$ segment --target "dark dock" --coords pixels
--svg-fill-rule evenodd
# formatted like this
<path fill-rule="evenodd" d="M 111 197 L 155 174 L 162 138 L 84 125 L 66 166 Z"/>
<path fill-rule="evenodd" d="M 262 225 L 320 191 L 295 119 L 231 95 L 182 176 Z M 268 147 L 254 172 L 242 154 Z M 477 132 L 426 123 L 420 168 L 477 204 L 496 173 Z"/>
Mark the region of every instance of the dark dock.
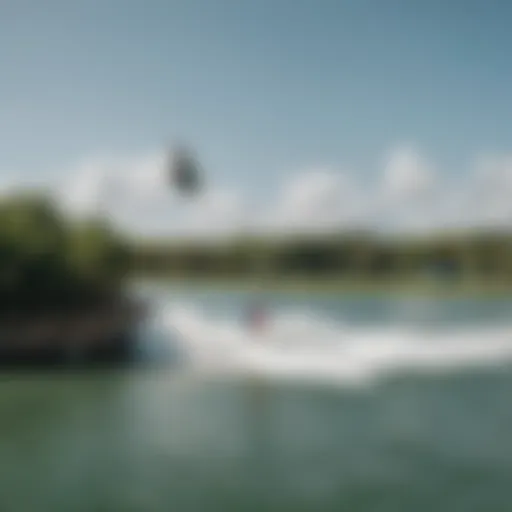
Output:
<path fill-rule="evenodd" d="M 138 328 L 147 316 L 145 304 L 126 300 L 109 307 L 70 314 L 51 315 L 47 314 L 18 315 L 0 319 L 0 367 L 25 366 L 64 366 L 89 365 L 119 362 L 128 359 L 134 344 Z"/>

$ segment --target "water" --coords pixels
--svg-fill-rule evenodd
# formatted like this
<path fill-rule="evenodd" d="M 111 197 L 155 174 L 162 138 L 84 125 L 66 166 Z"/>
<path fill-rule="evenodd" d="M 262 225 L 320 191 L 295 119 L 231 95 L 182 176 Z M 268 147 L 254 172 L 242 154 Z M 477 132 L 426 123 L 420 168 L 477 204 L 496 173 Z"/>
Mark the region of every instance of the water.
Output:
<path fill-rule="evenodd" d="M 0 511 L 16 511 L 261 511 L 511 511 L 512 493 L 508 480 L 512 469 L 512 304 L 512 299 L 435 300 L 362 297 L 327 298 L 281 294 L 267 297 L 275 315 L 264 333 L 250 335 L 241 322 L 250 294 L 241 292 L 189 291 L 164 285 L 139 288 L 153 302 L 154 316 L 140 334 L 140 360 L 159 360 L 163 365 L 78 373 L 2 374 L 0 398 Z"/>

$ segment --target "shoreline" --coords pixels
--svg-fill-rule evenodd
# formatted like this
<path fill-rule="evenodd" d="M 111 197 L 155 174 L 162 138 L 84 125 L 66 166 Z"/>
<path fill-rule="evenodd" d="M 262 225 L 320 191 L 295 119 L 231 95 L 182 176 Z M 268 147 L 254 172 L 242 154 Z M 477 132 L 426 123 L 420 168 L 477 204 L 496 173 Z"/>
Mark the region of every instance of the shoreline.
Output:
<path fill-rule="evenodd" d="M 137 276 L 132 279 L 136 282 L 163 283 L 179 287 L 198 289 L 210 288 L 222 291 L 263 292 L 326 295 L 350 295 L 375 296 L 386 295 L 414 297 L 465 298 L 487 298 L 512 296 L 512 283 L 498 283 L 471 281 L 452 283 L 445 283 L 416 280 L 393 281 L 385 282 L 341 279 L 337 278 L 316 279 L 306 278 L 269 278 L 259 279 L 211 277 L 205 278 L 187 278 L 164 275 L 158 276 Z"/>

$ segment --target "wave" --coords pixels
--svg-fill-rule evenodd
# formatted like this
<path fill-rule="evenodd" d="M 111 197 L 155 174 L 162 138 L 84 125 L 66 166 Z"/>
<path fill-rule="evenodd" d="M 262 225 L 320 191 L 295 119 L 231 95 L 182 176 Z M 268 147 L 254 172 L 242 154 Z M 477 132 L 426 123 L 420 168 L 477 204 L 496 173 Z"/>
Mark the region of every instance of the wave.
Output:
<path fill-rule="evenodd" d="M 210 314 L 193 305 L 174 303 L 163 308 L 155 320 L 165 335 L 168 343 L 172 343 L 186 358 L 191 369 L 206 374 L 228 375 L 250 375 L 271 378 L 287 378 L 360 384 L 369 383 L 384 376 L 412 372 L 430 373 L 447 372 L 470 367 L 481 367 L 512 362 L 512 326 L 471 328 L 462 326 L 433 330 L 410 326 L 394 327 L 354 327 L 304 311 L 277 311 L 263 332 L 252 332 L 243 324 L 231 318 L 220 318 Z"/>

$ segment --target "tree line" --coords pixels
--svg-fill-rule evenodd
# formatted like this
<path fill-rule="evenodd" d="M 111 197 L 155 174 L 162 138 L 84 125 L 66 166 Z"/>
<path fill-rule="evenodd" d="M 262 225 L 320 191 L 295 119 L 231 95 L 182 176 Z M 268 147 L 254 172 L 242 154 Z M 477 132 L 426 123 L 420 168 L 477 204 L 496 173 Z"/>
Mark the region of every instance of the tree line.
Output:
<path fill-rule="evenodd" d="M 132 264 L 136 272 L 144 274 L 184 276 L 189 277 L 212 276 L 239 277 L 249 276 L 274 277 L 333 277 L 363 279 L 404 279 L 420 277 L 455 280 L 459 279 L 512 280 L 512 234 L 487 232 L 454 234 L 426 238 L 412 237 L 395 239 L 364 233 L 309 237 L 290 237 L 278 239 L 248 238 L 234 240 L 223 244 L 180 244 L 162 241 L 156 242 L 140 242 L 134 246 Z"/>

